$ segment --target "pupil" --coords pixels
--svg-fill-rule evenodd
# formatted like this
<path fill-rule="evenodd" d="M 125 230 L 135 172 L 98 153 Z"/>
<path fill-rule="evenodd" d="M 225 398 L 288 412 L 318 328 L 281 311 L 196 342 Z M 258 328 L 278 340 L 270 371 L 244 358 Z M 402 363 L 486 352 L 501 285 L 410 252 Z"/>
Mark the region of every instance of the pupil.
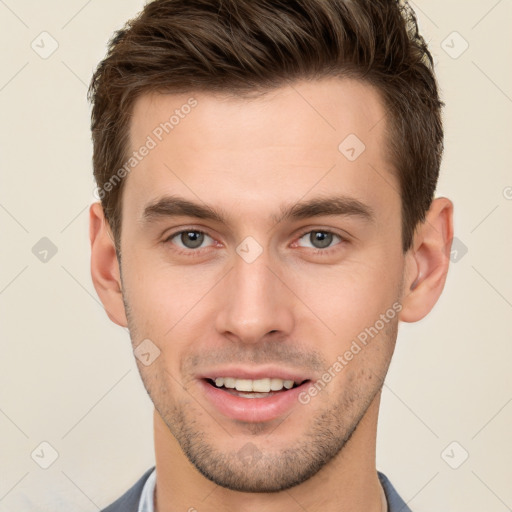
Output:
<path fill-rule="evenodd" d="M 313 231 L 310 236 L 311 241 L 314 246 L 318 248 L 324 248 L 329 246 L 332 241 L 332 235 L 333 234 L 319 231 Z"/>
<path fill-rule="evenodd" d="M 192 231 L 190 232 L 184 232 L 181 236 L 181 240 L 186 247 L 191 249 L 199 247 L 202 243 L 204 238 L 204 234 L 198 232 Z"/>

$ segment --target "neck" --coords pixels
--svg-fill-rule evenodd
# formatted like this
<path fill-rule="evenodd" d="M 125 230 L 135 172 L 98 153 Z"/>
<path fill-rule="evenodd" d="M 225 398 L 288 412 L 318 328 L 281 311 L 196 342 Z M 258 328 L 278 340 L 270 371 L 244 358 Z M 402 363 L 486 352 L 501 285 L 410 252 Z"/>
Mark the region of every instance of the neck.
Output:
<path fill-rule="evenodd" d="M 264 512 L 278 512 L 302 509 L 311 512 L 380 512 L 386 509 L 382 499 L 383 493 L 377 474 L 375 464 L 375 450 L 377 421 L 380 398 L 380 392 L 375 398 L 350 439 L 338 455 L 307 481 L 290 489 L 274 493 L 247 493 L 230 490 L 219 486 L 204 477 L 189 461 L 155 409 L 154 414 L 154 432 L 157 478 L 155 512 L 197 511 L 202 512 L 246 512 L 257 510 Z"/>

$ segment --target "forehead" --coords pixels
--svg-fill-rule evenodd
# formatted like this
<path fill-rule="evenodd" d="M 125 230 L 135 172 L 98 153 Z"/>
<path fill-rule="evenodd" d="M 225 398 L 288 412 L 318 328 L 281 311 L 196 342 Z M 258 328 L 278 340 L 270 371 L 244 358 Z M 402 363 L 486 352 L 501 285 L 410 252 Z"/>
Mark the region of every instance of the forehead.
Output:
<path fill-rule="evenodd" d="M 398 188 L 386 150 L 386 112 L 376 88 L 356 80 L 331 78 L 322 80 L 297 82 L 259 95 L 243 96 L 197 92 L 186 94 L 150 94 L 142 96 L 135 102 L 130 130 L 130 153 L 139 153 L 136 164 L 127 176 L 123 201 L 123 218 L 126 209 L 135 210 L 138 217 L 142 215 L 145 205 L 163 195 L 178 195 L 205 202 L 212 206 L 221 204 L 223 210 L 245 206 L 247 214 L 268 210 L 273 203 L 278 208 L 284 203 L 291 203 L 308 193 L 328 194 L 333 190 L 376 205 L 390 201 Z M 145 146 L 151 149 L 141 151 Z"/>
<path fill-rule="evenodd" d="M 379 93 L 375 87 L 355 79 L 326 78 L 321 80 L 300 81 L 272 90 L 242 94 L 229 93 L 193 92 L 186 94 L 167 94 L 153 93 L 141 95 L 135 102 L 129 133 L 131 145 L 135 147 L 151 133 L 156 139 L 165 138 L 178 140 L 181 133 L 187 135 L 184 119 L 192 118 L 196 133 L 196 142 L 203 140 L 213 143 L 225 141 L 226 136 L 231 136 L 231 145 L 236 146 L 241 140 L 246 147 L 252 142 L 244 139 L 249 133 L 258 137 L 252 143 L 289 143 L 304 146 L 304 137 L 312 142 L 323 142 L 331 148 L 344 134 L 357 132 L 361 139 L 371 142 L 379 138 L 386 126 L 385 117 L 386 112 Z M 188 136 L 188 142 L 194 142 Z"/>

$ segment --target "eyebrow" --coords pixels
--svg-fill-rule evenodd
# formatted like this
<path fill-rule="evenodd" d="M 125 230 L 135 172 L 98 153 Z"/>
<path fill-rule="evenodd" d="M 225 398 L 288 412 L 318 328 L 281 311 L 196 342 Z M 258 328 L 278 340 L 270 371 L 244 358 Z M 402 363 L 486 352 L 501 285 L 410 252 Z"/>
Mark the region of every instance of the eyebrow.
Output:
<path fill-rule="evenodd" d="M 301 220 L 314 217 L 325 216 L 334 216 L 359 217 L 368 222 L 375 222 L 375 211 L 368 205 L 357 199 L 345 196 L 326 196 L 324 197 L 317 197 L 303 202 L 299 202 L 291 205 L 282 206 L 278 215 L 272 215 L 271 220 L 277 224 L 286 220 Z M 184 216 L 216 221 L 224 224 L 228 224 L 227 216 L 223 210 L 216 210 L 208 205 L 194 202 L 178 196 L 165 196 L 147 205 L 144 209 L 142 221 L 148 223 L 164 218 L 179 216 Z"/>

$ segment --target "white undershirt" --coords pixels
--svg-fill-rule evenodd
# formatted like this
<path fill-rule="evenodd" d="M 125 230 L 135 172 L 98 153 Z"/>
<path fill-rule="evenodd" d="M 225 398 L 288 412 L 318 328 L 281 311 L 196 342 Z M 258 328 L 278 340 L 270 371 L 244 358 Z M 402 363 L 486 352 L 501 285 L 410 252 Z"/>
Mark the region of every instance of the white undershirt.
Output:
<path fill-rule="evenodd" d="M 144 485 L 139 503 L 138 512 L 154 512 L 154 496 L 156 481 L 156 467 L 153 471 L 149 476 Z"/>

